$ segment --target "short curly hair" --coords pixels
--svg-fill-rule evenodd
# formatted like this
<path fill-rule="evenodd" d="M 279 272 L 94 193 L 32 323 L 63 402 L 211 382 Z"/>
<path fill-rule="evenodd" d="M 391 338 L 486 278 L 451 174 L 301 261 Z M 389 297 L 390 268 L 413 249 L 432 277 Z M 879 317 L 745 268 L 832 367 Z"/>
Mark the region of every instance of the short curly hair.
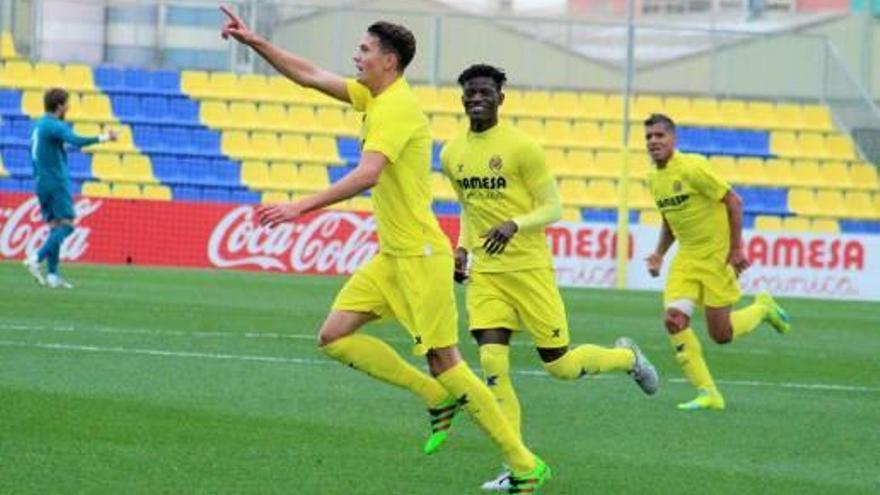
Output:
<path fill-rule="evenodd" d="M 498 90 L 500 91 L 507 80 L 504 70 L 487 64 L 474 64 L 464 70 L 459 76 L 457 80 L 459 85 L 463 86 L 470 80 L 479 77 L 484 77 L 491 78 L 496 84 Z"/>

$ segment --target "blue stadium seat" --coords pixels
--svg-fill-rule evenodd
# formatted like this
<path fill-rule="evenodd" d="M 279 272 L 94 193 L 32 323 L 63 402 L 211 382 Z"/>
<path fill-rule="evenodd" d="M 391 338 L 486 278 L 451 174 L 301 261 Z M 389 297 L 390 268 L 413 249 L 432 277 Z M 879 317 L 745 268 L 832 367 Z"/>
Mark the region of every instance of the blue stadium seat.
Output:
<path fill-rule="evenodd" d="M 740 150 L 740 154 L 753 156 L 768 157 L 772 156 L 770 152 L 769 133 L 765 131 L 745 130 L 739 131 Z"/>
<path fill-rule="evenodd" d="M 0 114 L 5 115 L 21 115 L 21 92 L 12 90 L 0 90 Z"/>
<path fill-rule="evenodd" d="M 24 148 L 8 148 L 3 151 L 3 160 L 7 171 L 13 176 L 22 177 L 31 177 L 33 172 L 32 165 L 28 150 Z"/>
<path fill-rule="evenodd" d="M 357 139 L 348 137 L 337 137 L 337 143 L 339 155 L 342 160 L 350 164 L 356 164 L 359 160 L 361 153 L 361 147 L 359 142 Z"/>
<path fill-rule="evenodd" d="M 23 144 L 29 144 L 32 127 L 32 122 L 26 118 L 17 119 L 13 118 L 10 118 L 6 120 L 11 128 L 11 132 L 9 135 L 11 138 L 11 142 L 17 142 Z"/>
<path fill-rule="evenodd" d="M 754 227 L 756 215 L 752 214 L 744 213 L 743 216 L 743 223 L 742 228 L 747 229 L 753 229 Z"/>
<path fill-rule="evenodd" d="M 328 167 L 328 173 L 331 184 L 339 180 L 350 172 L 355 167 L 350 165 L 351 166 L 335 167 Z"/>
<path fill-rule="evenodd" d="M 91 156 L 81 152 L 72 152 L 68 154 L 68 163 L 70 175 L 72 179 L 89 179 L 92 177 L 91 168 Z"/>
<path fill-rule="evenodd" d="M 94 76 L 95 82 L 102 90 L 109 91 L 119 91 L 124 89 L 124 81 L 122 69 L 111 66 L 99 66 L 94 69 Z"/>
<path fill-rule="evenodd" d="M 76 196 L 81 194 L 83 181 L 75 179 L 71 181 L 71 186 L 70 191 L 72 195 Z"/>
<path fill-rule="evenodd" d="M 220 134 L 216 131 L 215 131 L 203 127 L 194 129 L 191 133 L 192 148 L 204 154 L 213 155 L 220 155 Z"/>
<path fill-rule="evenodd" d="M 710 131 L 711 137 L 711 144 L 708 148 L 704 147 L 706 154 L 714 154 L 739 155 L 743 154 L 743 148 L 741 145 L 739 131 L 728 129 L 714 129 Z"/>
<path fill-rule="evenodd" d="M 230 191 L 228 188 L 218 187 L 207 187 L 202 190 L 202 194 L 203 200 L 207 201 L 220 202 L 230 202 Z"/>
<path fill-rule="evenodd" d="M 199 120 L 198 114 L 199 110 L 198 103 L 185 97 L 172 97 L 168 99 L 168 114 L 167 116 L 169 120 L 184 123 L 197 123 Z"/>
<path fill-rule="evenodd" d="M 435 141 L 432 147 L 432 170 L 437 171 L 442 171 L 442 165 L 440 159 L 440 154 L 444 143 Z"/>
<path fill-rule="evenodd" d="M 852 234 L 880 234 L 880 222 L 876 221 L 839 220 L 839 224 L 842 232 Z"/>
<path fill-rule="evenodd" d="M 162 139 L 160 129 L 160 127 L 155 125 L 132 125 L 133 138 L 136 146 L 140 149 L 147 152 L 162 149 Z"/>
<path fill-rule="evenodd" d="M 125 91 L 141 93 L 147 93 L 151 92 L 151 79 L 149 71 L 138 68 L 126 68 L 123 74 Z"/>
<path fill-rule="evenodd" d="M 158 71 L 150 72 L 150 86 L 154 93 L 176 94 L 180 94 L 180 73 L 176 71 L 160 70 Z"/>
<path fill-rule="evenodd" d="M 789 214 L 787 203 L 787 189 L 783 188 L 743 187 L 736 187 L 735 190 L 742 198 L 744 205 L 744 212 L 755 215 L 773 215 L 784 216 Z"/>
<path fill-rule="evenodd" d="M 140 99 L 136 96 L 122 94 L 111 97 L 112 106 L 114 114 L 119 118 L 123 120 L 132 119 L 140 116 L 142 112 Z"/>
<path fill-rule="evenodd" d="M 617 209 L 602 209 L 582 208 L 581 213 L 582 219 L 585 221 L 598 222 L 613 223 L 617 222 Z M 639 216 L 639 212 L 636 210 L 630 210 L 629 213 L 630 223 L 634 224 L 638 222 Z"/>
<path fill-rule="evenodd" d="M 18 191 L 19 184 L 17 180 L 10 178 L 4 178 L 0 177 L 0 191 Z"/>
<path fill-rule="evenodd" d="M 154 121 L 164 121 L 167 119 L 168 109 L 168 104 L 167 99 L 163 96 L 146 96 L 141 99 L 141 108 L 142 106 L 144 116 L 149 120 Z"/>
<path fill-rule="evenodd" d="M 203 201 L 203 193 L 201 188 L 190 186 L 172 186 L 172 196 L 175 200 L 188 201 Z"/>
<path fill-rule="evenodd" d="M 433 201 L 432 208 L 435 214 L 440 215 L 459 215 L 461 210 L 460 204 L 458 202 L 444 201 Z"/>
<path fill-rule="evenodd" d="M 260 195 L 258 192 L 242 189 L 236 189 L 232 191 L 230 196 L 230 200 L 235 203 L 246 204 L 255 204 L 260 202 Z"/>

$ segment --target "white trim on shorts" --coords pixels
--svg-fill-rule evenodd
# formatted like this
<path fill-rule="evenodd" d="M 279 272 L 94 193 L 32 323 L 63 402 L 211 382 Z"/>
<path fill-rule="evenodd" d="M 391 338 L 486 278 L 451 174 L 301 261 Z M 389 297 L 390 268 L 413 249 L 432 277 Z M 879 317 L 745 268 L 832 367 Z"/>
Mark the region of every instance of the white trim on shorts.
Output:
<path fill-rule="evenodd" d="M 682 312 L 689 317 L 692 316 L 696 308 L 696 302 L 690 299 L 685 298 L 681 298 L 673 301 L 666 305 L 666 309 L 675 309 Z"/>

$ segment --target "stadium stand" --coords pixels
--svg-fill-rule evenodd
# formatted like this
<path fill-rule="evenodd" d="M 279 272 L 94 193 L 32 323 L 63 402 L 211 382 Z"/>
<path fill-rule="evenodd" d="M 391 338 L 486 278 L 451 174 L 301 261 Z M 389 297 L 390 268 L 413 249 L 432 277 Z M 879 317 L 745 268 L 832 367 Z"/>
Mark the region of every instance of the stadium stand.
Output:
<path fill-rule="evenodd" d="M 342 177 L 359 159 L 359 114 L 336 101 L 275 76 L 221 72 L 149 70 L 108 66 L 64 65 L 20 59 L 4 33 L 0 74 L 0 190 L 29 190 L 33 184 L 27 147 L 32 120 L 42 114 L 42 92 L 54 84 L 70 89 L 73 100 L 69 119 L 80 133 L 95 134 L 108 127 L 120 130 L 120 141 L 70 153 L 71 174 L 79 191 L 86 196 L 187 201 L 280 202 L 323 188 Z M 850 136 L 836 128 L 829 108 L 818 104 L 638 94 L 632 102 L 630 138 L 624 151 L 621 95 L 590 92 L 522 90 L 510 88 L 502 111 L 505 117 L 544 143 L 549 164 L 557 174 L 567 220 L 614 221 L 624 156 L 630 157 L 629 202 L 633 221 L 656 225 L 658 221 L 645 181 L 650 170 L 639 120 L 652 112 L 666 112 L 678 120 L 680 149 L 708 155 L 712 164 L 746 200 L 746 225 L 762 230 L 829 232 L 880 232 L 880 185 L 876 166 L 861 160 Z M 432 183 L 437 213 L 458 214 L 455 193 L 439 171 L 439 145 L 464 127 L 458 87 L 415 86 L 415 90 L 429 114 L 435 140 Z M 371 209 L 367 196 L 353 199 L 339 208 Z"/>

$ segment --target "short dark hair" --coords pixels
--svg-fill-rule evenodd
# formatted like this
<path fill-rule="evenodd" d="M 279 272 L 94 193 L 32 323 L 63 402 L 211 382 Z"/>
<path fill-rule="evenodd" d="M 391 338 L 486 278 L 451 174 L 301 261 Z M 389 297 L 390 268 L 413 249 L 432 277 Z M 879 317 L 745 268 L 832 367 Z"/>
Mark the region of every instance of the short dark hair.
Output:
<path fill-rule="evenodd" d="M 64 105 L 69 100 L 69 94 L 66 90 L 59 88 L 50 88 L 44 95 L 44 107 L 45 111 L 52 113 L 56 112 L 60 106 Z"/>
<path fill-rule="evenodd" d="M 676 129 L 676 125 L 672 119 L 668 116 L 664 114 L 658 113 L 654 113 L 649 116 L 644 122 L 644 126 L 647 127 L 659 124 L 664 124 L 667 128 L 667 129 L 673 133 L 675 133 Z"/>
<path fill-rule="evenodd" d="M 465 83 L 472 79 L 479 77 L 485 77 L 493 79 L 497 86 L 497 89 L 500 91 L 507 80 L 504 70 L 487 64 L 474 64 L 464 70 L 457 79 L 459 85 L 464 86 Z"/>
<path fill-rule="evenodd" d="M 384 21 L 377 21 L 368 27 L 367 32 L 378 38 L 379 44 L 383 51 L 396 53 L 398 60 L 398 71 L 403 72 L 415 56 L 416 48 L 416 41 L 412 32 L 404 26 Z"/>

